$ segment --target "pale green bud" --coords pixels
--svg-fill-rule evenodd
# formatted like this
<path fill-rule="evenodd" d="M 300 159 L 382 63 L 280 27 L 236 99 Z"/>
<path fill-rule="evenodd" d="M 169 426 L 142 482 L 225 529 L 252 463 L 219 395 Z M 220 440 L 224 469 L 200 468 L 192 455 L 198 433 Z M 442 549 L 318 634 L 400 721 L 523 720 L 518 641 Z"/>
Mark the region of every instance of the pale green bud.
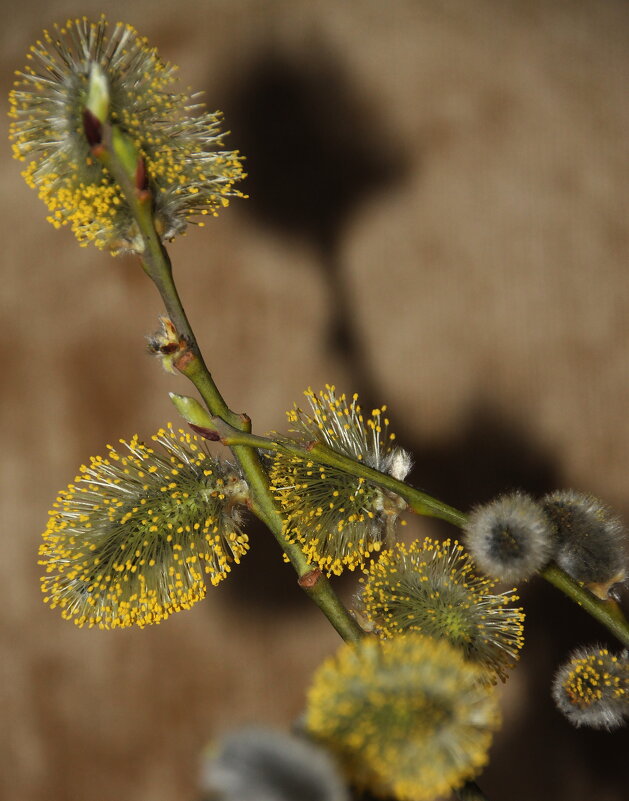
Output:
<path fill-rule="evenodd" d="M 100 123 L 105 123 L 108 116 L 110 102 L 109 85 L 107 77 L 100 65 L 96 62 L 92 62 L 90 66 L 88 93 L 86 104 L 86 108 L 98 119 Z"/>
<path fill-rule="evenodd" d="M 213 423 L 212 418 L 196 399 L 174 393 L 169 393 L 170 398 L 177 411 L 187 423 L 206 428 L 213 428 Z"/>

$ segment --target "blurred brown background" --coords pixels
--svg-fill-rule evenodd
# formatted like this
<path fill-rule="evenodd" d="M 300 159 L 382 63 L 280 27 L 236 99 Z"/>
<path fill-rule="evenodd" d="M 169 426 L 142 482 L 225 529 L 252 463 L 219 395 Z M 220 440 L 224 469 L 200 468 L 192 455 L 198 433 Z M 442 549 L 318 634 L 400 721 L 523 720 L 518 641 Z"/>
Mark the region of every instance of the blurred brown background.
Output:
<path fill-rule="evenodd" d="M 332 382 L 372 403 L 388 403 L 399 440 L 416 454 L 415 483 L 464 508 L 514 486 L 537 492 L 568 485 L 598 494 L 629 517 L 629 279 L 627 275 L 629 5 L 622 0 L 360 0 L 197 1 L 71 2 L 24 0 L 8 10 L 1 28 L 2 98 L 40 28 L 78 13 L 131 22 L 179 68 L 183 84 L 206 90 L 207 105 L 225 109 L 231 144 L 248 155 L 250 200 L 234 203 L 220 218 L 171 246 L 180 288 L 216 379 L 233 408 L 249 412 L 259 433 L 284 427 L 284 412 L 307 386 Z M 199 753 L 207 740 L 244 721 L 287 726 L 300 711 L 308 677 L 339 640 L 323 618 L 304 601 L 270 538 L 256 529 L 253 553 L 205 602 L 153 629 L 104 632 L 77 629 L 41 603 L 36 552 L 49 507 L 81 463 L 121 437 L 147 436 L 173 416 L 166 392 L 188 390 L 183 380 L 166 375 L 143 352 L 143 337 L 155 329 L 161 304 L 135 261 L 79 248 L 70 233 L 54 231 L 4 148 L 1 193 L 3 227 L 2 560 L 0 783 L 2 801 L 194 800 Z M 603 630 L 541 581 L 525 587 L 528 638 L 522 662 L 504 691 L 505 725 L 481 784 L 491 800 L 619 801 L 627 796 L 627 736 L 575 731 L 557 715 L 548 697 L 555 665 L 579 642 L 608 641 Z M 416 534 L 438 530 L 430 521 L 410 521 Z M 351 580 L 339 584 L 346 598 L 354 590 Z"/>

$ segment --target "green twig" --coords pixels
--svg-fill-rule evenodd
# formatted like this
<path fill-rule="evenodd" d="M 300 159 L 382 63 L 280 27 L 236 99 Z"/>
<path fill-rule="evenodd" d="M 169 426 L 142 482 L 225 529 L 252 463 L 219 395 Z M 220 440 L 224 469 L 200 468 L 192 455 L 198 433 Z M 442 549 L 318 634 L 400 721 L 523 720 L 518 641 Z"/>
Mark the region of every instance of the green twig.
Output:
<path fill-rule="evenodd" d="M 406 484 L 361 462 L 336 452 L 321 442 L 310 443 L 305 447 L 287 440 L 276 440 L 240 431 L 218 419 L 213 419 L 210 428 L 215 430 L 222 443 L 231 447 L 235 445 L 246 444 L 257 449 L 292 454 L 300 459 L 309 458 L 315 462 L 333 467 L 376 484 L 396 494 L 405 500 L 411 509 L 419 515 L 437 517 L 460 527 L 465 524 L 466 517 L 463 513 L 425 493 Z"/>
<path fill-rule="evenodd" d="M 565 594 L 592 616 L 605 626 L 622 642 L 624 646 L 629 647 L 629 623 L 617 603 L 611 600 L 602 600 L 598 598 L 567 574 L 554 563 L 550 563 L 541 573 L 546 580 Z"/>
<path fill-rule="evenodd" d="M 219 419 L 214 418 L 209 423 L 209 429 L 214 431 L 221 442 L 232 447 L 243 442 L 255 448 L 276 452 L 281 452 L 337 468 L 357 477 L 361 477 L 398 495 L 406 501 L 411 509 L 418 514 L 438 517 L 463 529 L 467 518 L 465 514 L 410 486 L 349 457 L 339 454 L 323 444 L 318 442 L 303 446 L 296 442 L 272 439 L 237 430 Z M 618 605 L 613 601 L 599 599 L 552 562 L 541 573 L 542 577 L 565 594 L 601 623 L 625 645 L 629 648 L 629 623 Z"/>
<path fill-rule="evenodd" d="M 229 423 L 236 430 L 249 428 L 249 419 L 230 411 L 219 391 L 204 361 L 175 286 L 170 259 L 155 229 L 151 194 L 146 190 L 139 190 L 114 151 L 105 147 L 97 154 L 121 187 L 140 232 L 144 244 L 143 267 L 158 289 L 170 318 L 179 336 L 184 338 L 188 347 L 187 353 L 178 360 L 178 368 L 196 387 L 211 414 Z M 242 469 L 253 496 L 253 510 L 272 532 L 298 574 L 300 586 L 320 608 L 343 639 L 349 642 L 359 640 L 363 632 L 335 593 L 328 580 L 318 571 L 314 571 L 300 548 L 286 539 L 283 532 L 283 522 L 269 490 L 269 481 L 255 449 L 246 444 L 235 444 L 232 450 Z"/>
<path fill-rule="evenodd" d="M 466 518 L 464 514 L 431 496 L 407 484 L 351 458 L 336 452 L 323 443 L 317 442 L 308 448 L 307 454 L 315 461 L 353 474 L 378 485 L 396 494 L 405 500 L 411 509 L 417 514 L 439 518 L 460 527 L 464 525 Z"/>

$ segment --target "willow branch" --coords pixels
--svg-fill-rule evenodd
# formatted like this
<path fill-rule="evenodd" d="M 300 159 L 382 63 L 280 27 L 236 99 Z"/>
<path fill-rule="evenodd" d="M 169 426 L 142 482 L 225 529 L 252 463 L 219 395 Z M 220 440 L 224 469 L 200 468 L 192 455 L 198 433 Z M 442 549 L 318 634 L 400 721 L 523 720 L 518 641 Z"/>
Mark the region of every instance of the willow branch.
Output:
<path fill-rule="evenodd" d="M 139 190 L 113 151 L 105 148 L 98 155 L 120 186 L 139 229 L 144 245 L 142 260 L 144 270 L 155 284 L 161 296 L 168 314 L 178 333 L 187 343 L 187 353 L 177 361 L 177 368 L 194 384 L 211 414 L 227 422 L 237 430 L 248 430 L 249 419 L 230 410 L 218 389 L 204 361 L 178 293 L 173 277 L 170 259 L 155 229 L 151 193 L 146 190 Z M 344 606 L 325 577 L 318 571 L 314 571 L 299 546 L 288 541 L 283 532 L 283 522 L 270 492 L 268 479 L 255 448 L 245 444 L 234 444 L 232 451 L 241 467 L 253 497 L 252 509 L 271 531 L 296 571 L 299 578 L 298 584 L 323 612 L 344 641 L 358 641 L 363 632 Z"/>
<path fill-rule="evenodd" d="M 601 600 L 566 573 L 555 564 L 556 563 L 551 563 L 541 571 L 541 575 L 550 583 L 561 591 L 593 617 L 605 626 L 622 642 L 624 646 L 629 648 L 629 624 L 618 604 L 612 600 Z"/>
<path fill-rule="evenodd" d="M 407 502 L 410 509 L 420 515 L 436 517 L 463 528 L 467 519 L 466 515 L 458 510 L 407 484 L 347 456 L 337 453 L 322 443 L 310 443 L 305 446 L 286 440 L 277 440 L 239 431 L 223 421 L 212 418 L 209 428 L 210 437 L 232 447 L 240 443 L 246 443 L 252 447 L 273 452 L 280 452 L 339 469 L 351 475 L 362 478 L 396 494 Z M 539 574 L 607 628 L 624 646 L 629 647 L 629 623 L 617 603 L 611 600 L 601 600 L 552 562 Z"/>

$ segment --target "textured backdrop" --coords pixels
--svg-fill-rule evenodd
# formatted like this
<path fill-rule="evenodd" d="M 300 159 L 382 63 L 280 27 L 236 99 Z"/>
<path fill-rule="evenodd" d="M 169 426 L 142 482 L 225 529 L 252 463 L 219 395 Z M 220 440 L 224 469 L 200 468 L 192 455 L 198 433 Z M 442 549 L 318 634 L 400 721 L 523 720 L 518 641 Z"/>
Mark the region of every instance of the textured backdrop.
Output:
<path fill-rule="evenodd" d="M 364 0 L 344 4 L 333 0 L 72 2 L 24 0 L 11 8 L 0 29 L 2 97 L 40 28 L 78 13 L 131 22 L 181 68 L 182 83 L 206 90 L 208 106 L 224 108 L 233 146 L 247 154 L 249 200 L 236 203 L 203 230 L 194 230 L 171 248 L 184 299 L 216 379 L 232 408 L 249 412 L 258 432 L 284 427 L 283 413 L 306 387 L 332 382 L 372 403 L 389 403 L 394 431 L 416 457 L 415 483 L 464 509 L 508 487 L 543 490 L 569 485 L 598 494 L 629 517 L 629 280 L 627 276 L 629 6 L 622 0 Z M 255 531 L 253 553 L 205 602 L 153 629 L 104 632 L 77 629 L 41 604 L 36 551 L 51 502 L 89 456 L 136 432 L 146 437 L 173 416 L 166 391 L 186 391 L 184 379 L 167 376 L 143 352 L 143 337 L 155 328 L 161 305 L 133 258 L 112 260 L 48 226 L 42 204 L 23 184 L 5 146 L 0 200 L 3 226 L 2 556 L 0 798 L 4 801 L 194 800 L 199 752 L 208 739 L 245 720 L 286 726 L 302 708 L 304 688 L 313 669 L 339 641 L 324 619 L 306 604 L 263 531 Z M 621 801 L 627 788 L 626 736 L 575 731 L 553 710 L 548 689 L 553 669 L 573 645 L 606 637 L 581 611 L 535 580 L 525 591 L 528 618 L 525 655 L 504 693 L 506 725 L 481 784 L 492 801 Z M 434 524 L 411 521 L 415 533 L 434 532 Z"/>

